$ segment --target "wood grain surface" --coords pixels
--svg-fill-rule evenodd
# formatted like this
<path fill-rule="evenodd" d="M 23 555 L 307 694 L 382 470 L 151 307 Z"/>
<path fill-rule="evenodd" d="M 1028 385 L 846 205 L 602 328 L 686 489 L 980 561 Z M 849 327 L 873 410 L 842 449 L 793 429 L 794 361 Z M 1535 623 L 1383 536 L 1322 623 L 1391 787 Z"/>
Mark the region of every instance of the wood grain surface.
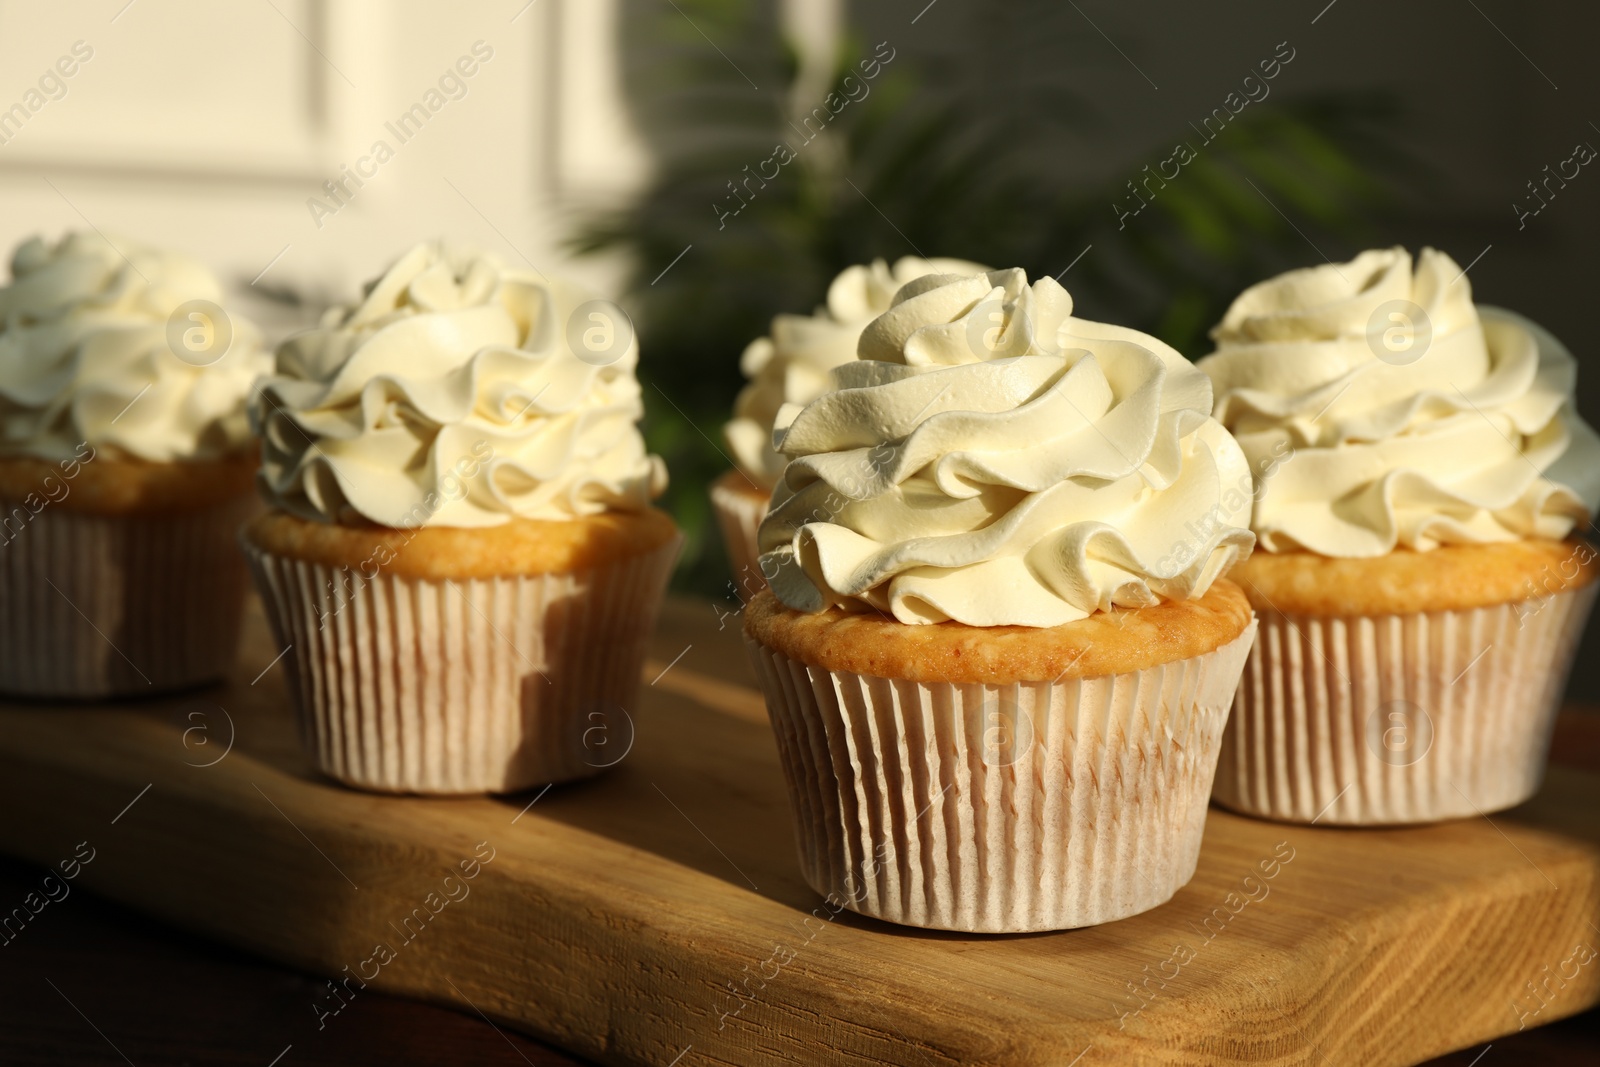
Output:
<path fill-rule="evenodd" d="M 1279 826 L 1212 811 L 1198 875 L 1164 908 L 1108 926 L 1049 935 L 974 937 L 900 929 L 829 910 L 799 879 L 777 756 L 732 627 L 705 604 L 675 603 L 665 615 L 638 709 L 606 739 L 617 766 L 599 780 L 502 799 L 426 800 L 361 795 L 315 777 L 299 753 L 279 674 L 275 649 L 255 619 L 236 681 L 210 691 L 113 707 L 8 705 L 0 710 L 0 848 L 55 870 L 89 847 L 70 884 L 304 971 L 347 979 L 307 997 L 306 1019 L 331 1031 L 378 990 L 464 1008 L 600 1062 L 665 1064 L 872 1063 L 1413 1063 L 1576 1013 L 1600 1000 L 1595 921 L 1600 895 L 1600 777 L 1557 767 L 1539 798 L 1515 812 L 1428 828 L 1364 831 Z M 49 922 L 53 902 L 29 922 Z"/>

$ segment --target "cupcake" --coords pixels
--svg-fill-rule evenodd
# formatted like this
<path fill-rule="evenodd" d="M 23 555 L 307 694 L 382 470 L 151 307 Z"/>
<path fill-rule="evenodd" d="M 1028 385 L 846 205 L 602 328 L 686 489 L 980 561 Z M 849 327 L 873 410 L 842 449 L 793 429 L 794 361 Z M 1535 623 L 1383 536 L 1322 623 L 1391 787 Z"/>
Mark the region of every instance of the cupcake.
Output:
<path fill-rule="evenodd" d="M 809 317 L 782 313 L 774 318 L 770 336 L 754 339 L 741 355 L 741 371 L 749 381 L 735 401 L 735 417 L 724 429 L 735 466 L 712 484 L 711 496 L 729 554 L 736 591 L 745 599 L 766 585 L 758 563 L 757 531 L 786 460 L 773 448 L 773 420 L 783 403 L 806 404 L 829 388 L 829 372 L 838 365 L 855 359 L 860 332 L 870 321 L 887 310 L 898 287 L 913 279 L 934 273 L 974 274 L 986 268 L 957 259 L 924 259 L 907 256 L 890 267 L 882 259 L 845 269 L 829 286 L 826 304 Z"/>
<path fill-rule="evenodd" d="M 53 245 L 34 237 L 15 249 L 9 284 L 0 289 L 0 598 L 0 691 L 14 695 L 84 698 L 156 693 L 218 680 L 234 662 L 247 579 L 232 538 L 256 506 L 252 485 L 255 460 L 245 408 L 252 381 L 271 365 L 254 326 L 222 309 L 223 291 L 210 271 L 185 255 L 85 233 L 70 233 Z"/>
<path fill-rule="evenodd" d="M 1426 248 L 1417 259 L 1399 248 L 1366 252 L 1349 262 L 1293 271 L 1245 290 L 1213 332 L 1217 350 L 1199 364 L 1215 384 L 1217 418 L 1233 431 L 1251 464 L 1258 552 L 1232 572 L 1261 619 L 1257 643 L 1244 672 L 1217 775 L 1215 798 L 1236 811 L 1287 821 L 1363 825 L 1428 822 L 1495 811 L 1521 803 L 1538 789 L 1570 659 L 1595 594 L 1595 550 L 1576 537 L 1600 498 L 1600 442 L 1574 411 L 1575 360 L 1549 332 L 1510 311 L 1474 306 L 1466 273 L 1445 254 Z"/>
<path fill-rule="evenodd" d="M 285 662 L 312 761 L 324 774 L 377 792 L 498 793 L 596 774 L 626 751 L 646 641 L 680 542 L 673 522 L 649 503 L 666 486 L 663 464 L 647 453 L 636 425 L 642 411 L 632 330 L 592 331 L 593 318 L 622 314 L 570 284 L 436 243 L 413 247 L 367 288 L 359 303 L 329 310 L 318 327 L 285 340 L 252 408 L 263 445 L 259 484 L 270 509 L 241 535 Z M 585 343 L 603 334 L 611 346 L 600 351 Z"/>
<path fill-rule="evenodd" d="M 1227 491 L 1250 476 L 1242 452 L 1212 418 L 1209 381 L 1162 341 L 1132 330 L 1072 317 L 1072 299 L 1056 282 L 1012 270 L 914 279 L 862 334 L 859 359 L 835 368 L 830 390 L 806 406 L 786 405 L 776 417 L 778 451 L 788 462 L 760 531 L 761 563 L 771 583 L 746 606 L 744 633 L 767 703 L 791 800 L 802 870 L 812 888 L 863 914 L 910 926 L 987 933 L 1054 930 L 1103 923 L 1159 906 L 1193 876 L 1225 719 L 1255 625 L 1244 594 L 1219 576 L 1250 551 L 1249 494 Z"/>

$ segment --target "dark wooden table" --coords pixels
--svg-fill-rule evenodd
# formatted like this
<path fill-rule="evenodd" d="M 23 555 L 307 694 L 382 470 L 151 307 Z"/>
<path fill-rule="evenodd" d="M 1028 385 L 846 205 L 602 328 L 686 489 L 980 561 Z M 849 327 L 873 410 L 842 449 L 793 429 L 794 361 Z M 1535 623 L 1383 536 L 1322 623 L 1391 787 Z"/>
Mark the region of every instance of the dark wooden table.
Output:
<path fill-rule="evenodd" d="M 225 949 L 75 889 L 66 898 L 50 905 L 13 940 L 0 945 L 0 1064 L 15 1067 L 42 1065 L 169 1067 L 191 1064 L 284 1067 L 373 1064 L 568 1067 L 582 1062 L 497 1026 L 482 1017 L 368 991 L 320 1030 L 308 1006 L 324 980 Z M 1497 1067 L 1525 1064 L 1584 1065 L 1600 1064 L 1600 1009 L 1432 1061 L 1439 1065 Z M 1554 752 L 1556 760 L 1584 767 L 1600 766 L 1600 714 L 1564 715 Z M 7 913 L 37 887 L 44 872 L 10 859 L 0 859 L 0 914 Z M 28 818 L 26 811 L 11 811 L 6 818 Z"/>

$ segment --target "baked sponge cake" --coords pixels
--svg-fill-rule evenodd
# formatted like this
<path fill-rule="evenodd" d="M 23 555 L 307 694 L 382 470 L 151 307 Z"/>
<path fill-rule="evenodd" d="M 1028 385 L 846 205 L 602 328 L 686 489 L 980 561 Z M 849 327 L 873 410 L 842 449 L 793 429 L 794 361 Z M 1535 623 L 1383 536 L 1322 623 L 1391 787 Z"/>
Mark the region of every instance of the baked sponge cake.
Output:
<path fill-rule="evenodd" d="M 33 237 L 14 250 L 10 282 L 0 289 L 0 549 L 0 691 L 15 695 L 80 698 L 152 694 L 216 681 L 234 664 L 247 578 L 233 538 L 239 525 L 259 508 L 252 486 L 256 458 L 245 409 L 252 385 L 272 362 L 253 324 L 228 309 L 221 287 L 209 269 L 185 254 L 117 237 L 77 231 L 51 243 Z"/>
<path fill-rule="evenodd" d="M 1240 812 L 1289 821 L 1352 825 L 1418 823 L 1483 814 L 1520 804 L 1537 790 L 1573 650 L 1595 597 L 1595 550 L 1580 538 L 1600 497 L 1600 441 L 1574 410 L 1575 361 L 1543 328 L 1511 312 L 1474 304 L 1466 272 L 1441 251 L 1367 251 L 1351 261 L 1289 272 L 1244 291 L 1214 331 L 1217 350 L 1198 364 L 1216 384 L 1216 415 L 1238 438 L 1256 478 L 1252 521 L 1259 550 L 1231 572 L 1262 619 L 1220 758 L 1215 797 Z"/>
<path fill-rule="evenodd" d="M 322 772 L 361 789 L 416 793 L 501 793 L 598 774 L 627 750 L 645 645 L 681 540 L 672 520 L 649 503 L 666 485 L 661 460 L 647 453 L 635 423 L 642 412 L 634 342 L 600 355 L 573 347 L 597 302 L 575 285 L 513 268 L 485 255 L 430 242 L 405 252 L 353 305 L 331 309 L 320 326 L 285 341 L 252 409 L 263 441 L 259 485 L 271 510 L 244 529 L 242 540 L 284 657 L 312 760 Z"/>
<path fill-rule="evenodd" d="M 862 333 L 858 359 L 835 368 L 829 392 L 779 412 L 777 446 L 788 462 L 760 531 L 761 563 L 771 585 L 746 607 L 744 635 L 766 697 L 791 797 L 803 873 L 815 890 L 860 913 L 906 925 L 981 933 L 1055 930 L 1107 922 L 1161 905 L 1194 874 L 1223 726 L 1256 623 L 1246 597 L 1220 575 L 1249 553 L 1249 472 L 1242 451 L 1211 417 L 1210 382 L 1170 347 L 1139 332 L 1073 317 L 1071 297 L 1053 281 L 1011 270 L 913 279 Z"/>

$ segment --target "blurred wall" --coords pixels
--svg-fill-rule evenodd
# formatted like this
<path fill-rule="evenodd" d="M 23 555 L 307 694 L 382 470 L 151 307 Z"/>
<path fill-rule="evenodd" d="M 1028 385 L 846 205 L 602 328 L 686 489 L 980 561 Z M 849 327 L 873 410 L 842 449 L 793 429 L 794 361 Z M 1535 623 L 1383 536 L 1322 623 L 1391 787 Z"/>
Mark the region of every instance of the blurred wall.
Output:
<path fill-rule="evenodd" d="M 189 250 L 213 265 L 259 316 L 290 325 L 296 313 L 254 298 L 265 288 L 293 287 L 317 299 L 345 297 L 412 242 L 444 234 L 547 269 L 565 259 L 559 247 L 571 211 L 636 190 L 650 173 L 619 92 L 613 0 L 483 0 L 445 4 L 423 0 L 284 0 L 224 4 L 197 0 L 115 0 L 62 4 L 0 0 L 0 245 L 8 249 L 26 235 L 90 227 Z M 590 263 L 569 267 L 603 289 L 615 284 L 615 265 Z M 323 183 L 341 180 L 344 188 L 330 194 Z"/>

